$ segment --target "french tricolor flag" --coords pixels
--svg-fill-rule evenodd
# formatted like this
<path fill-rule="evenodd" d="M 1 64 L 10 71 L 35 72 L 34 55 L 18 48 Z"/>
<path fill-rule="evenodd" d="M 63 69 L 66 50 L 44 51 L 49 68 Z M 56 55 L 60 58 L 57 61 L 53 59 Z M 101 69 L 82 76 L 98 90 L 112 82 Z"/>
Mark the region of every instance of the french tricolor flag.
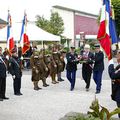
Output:
<path fill-rule="evenodd" d="M 100 28 L 99 26 L 99 28 L 97 38 L 99 41 L 101 45 L 101 46 L 104 50 L 108 58 L 109 61 L 112 57 L 111 48 L 111 43 L 110 34 L 109 27 L 110 23 L 109 25 L 110 21 L 110 4 L 109 0 L 103 0 L 103 5 L 101 11 Z"/>
<path fill-rule="evenodd" d="M 24 17 L 22 22 L 22 26 L 20 38 L 20 44 L 22 48 L 22 54 L 23 54 L 27 53 L 25 52 L 28 51 L 30 47 L 30 43 L 27 33 L 26 35 L 27 23 L 27 15 L 24 11 Z"/>
<path fill-rule="evenodd" d="M 12 35 L 12 21 L 11 16 L 9 11 L 8 9 L 8 14 L 7 21 L 8 25 L 7 23 L 7 48 L 10 54 L 11 54 L 13 49 L 14 49 L 14 39 Z"/>

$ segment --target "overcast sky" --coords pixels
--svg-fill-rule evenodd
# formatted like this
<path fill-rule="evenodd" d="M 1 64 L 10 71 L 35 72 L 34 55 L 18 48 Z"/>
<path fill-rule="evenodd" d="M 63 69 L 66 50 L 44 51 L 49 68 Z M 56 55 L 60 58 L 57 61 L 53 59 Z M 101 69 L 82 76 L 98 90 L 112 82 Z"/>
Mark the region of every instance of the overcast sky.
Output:
<path fill-rule="evenodd" d="M 57 5 L 58 5 L 74 9 L 90 13 L 98 15 L 96 14 L 98 14 L 102 4 L 101 1 L 103 0 L 0 0 L 1 1 L 0 8 L 0 18 L 4 19 L 5 21 L 7 18 L 7 10 L 10 9 L 11 17 L 12 15 L 12 20 L 16 22 L 17 21 L 21 21 L 23 18 L 24 10 L 26 10 L 27 14 L 29 20 L 33 20 L 33 21 L 35 20 L 35 16 L 38 15 L 44 15 L 44 17 L 49 18 L 50 14 L 50 10 L 52 9 L 52 6 Z"/>

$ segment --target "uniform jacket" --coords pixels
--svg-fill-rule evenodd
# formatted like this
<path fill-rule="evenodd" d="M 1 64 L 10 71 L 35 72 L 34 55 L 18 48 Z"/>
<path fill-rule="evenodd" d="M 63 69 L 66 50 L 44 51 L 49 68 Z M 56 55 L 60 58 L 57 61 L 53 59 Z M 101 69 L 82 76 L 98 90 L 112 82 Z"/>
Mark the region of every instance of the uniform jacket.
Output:
<path fill-rule="evenodd" d="M 5 62 L 5 58 L 2 56 L 0 56 L 0 77 L 5 78 L 6 76 L 6 74 L 7 66 Z"/>
<path fill-rule="evenodd" d="M 54 52 L 51 54 L 50 61 L 51 59 L 50 64 L 50 75 L 55 74 L 59 73 L 58 72 L 58 66 L 59 60 L 58 62 L 59 59 L 57 53 L 58 52 Z"/>
<path fill-rule="evenodd" d="M 112 82 L 112 95 L 111 96 L 114 101 L 115 99 L 115 101 L 120 103 L 120 83 Z M 120 70 L 115 71 L 117 70 L 115 69 L 113 64 L 110 64 L 108 67 L 108 71 L 109 75 L 112 80 L 113 82 L 113 80 L 116 81 L 116 80 L 120 81 Z M 120 67 L 119 66 L 119 68 L 120 68 Z"/>
<path fill-rule="evenodd" d="M 94 54 L 91 52 L 89 52 L 87 61 L 85 62 L 87 63 L 83 63 L 82 68 L 83 70 L 87 70 L 91 71 L 93 68 L 93 66 L 92 66 L 94 62 Z"/>
<path fill-rule="evenodd" d="M 76 71 L 77 69 L 77 64 L 80 62 L 76 61 L 76 60 L 78 56 L 76 53 L 72 54 L 70 52 L 66 54 L 67 63 L 66 66 L 66 70 L 71 71 Z"/>
<path fill-rule="evenodd" d="M 102 51 L 97 52 L 99 53 L 95 53 L 95 57 L 94 62 L 95 60 L 94 65 L 94 66 L 93 70 L 96 71 L 103 71 L 104 69 L 104 55 Z"/>
<path fill-rule="evenodd" d="M 39 71 L 40 67 L 40 64 L 39 55 L 32 55 L 30 59 L 30 62 L 32 70 L 32 79 L 31 77 L 32 81 L 39 81 L 40 79 L 40 69 Z M 38 73 L 36 72 L 38 69 Z"/>
<path fill-rule="evenodd" d="M 15 75 L 16 78 L 21 78 L 22 74 L 21 67 L 21 60 L 17 57 L 13 57 L 13 55 L 10 59 L 9 64 L 9 71 L 12 76 Z"/>

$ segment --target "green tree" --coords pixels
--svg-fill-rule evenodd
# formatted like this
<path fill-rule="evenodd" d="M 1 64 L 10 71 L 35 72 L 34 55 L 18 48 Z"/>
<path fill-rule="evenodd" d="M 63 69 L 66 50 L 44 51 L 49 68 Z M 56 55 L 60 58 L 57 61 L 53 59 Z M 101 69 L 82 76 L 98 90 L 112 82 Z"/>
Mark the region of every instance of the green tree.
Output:
<path fill-rule="evenodd" d="M 45 20 L 44 16 L 40 16 L 38 15 L 36 16 L 37 22 L 36 20 L 36 25 L 44 30 L 48 31 L 49 32 L 50 27 L 50 23 L 46 18 Z"/>
<path fill-rule="evenodd" d="M 64 24 L 62 19 L 58 13 L 56 12 L 51 12 L 51 15 L 50 20 L 45 19 L 43 15 L 42 17 L 38 15 L 36 17 L 37 20 L 36 23 L 37 26 L 47 31 L 48 32 L 52 33 L 52 34 L 61 36 L 62 32 L 63 34 L 64 28 Z"/>
<path fill-rule="evenodd" d="M 118 37 L 120 34 L 120 0 L 113 0 L 111 1 L 114 9 L 115 17 L 116 29 Z"/>
<path fill-rule="evenodd" d="M 58 13 L 56 12 L 51 12 L 50 22 L 51 32 L 52 33 L 56 35 L 61 35 L 63 33 L 64 29 L 64 24 L 62 19 Z"/>

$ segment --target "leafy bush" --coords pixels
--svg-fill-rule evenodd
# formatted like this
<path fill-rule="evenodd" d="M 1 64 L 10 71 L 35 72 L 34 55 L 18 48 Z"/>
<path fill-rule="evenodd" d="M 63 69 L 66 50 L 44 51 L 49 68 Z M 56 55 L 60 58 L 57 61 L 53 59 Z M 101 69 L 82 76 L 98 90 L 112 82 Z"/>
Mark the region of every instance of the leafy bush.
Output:
<path fill-rule="evenodd" d="M 114 115 L 120 113 L 120 108 L 116 108 L 114 111 L 110 112 L 109 113 L 108 109 L 98 104 L 100 103 L 98 101 L 95 97 L 95 99 L 92 103 L 90 107 L 90 109 L 93 111 L 87 111 L 89 112 L 85 115 L 81 113 L 77 113 L 65 115 L 65 119 L 64 118 L 62 119 L 59 120 L 119 120 L 116 118 L 116 119 L 111 117 Z"/>
<path fill-rule="evenodd" d="M 95 97 L 95 99 L 92 103 L 90 107 L 90 108 L 92 111 L 93 112 L 88 111 L 88 114 L 91 115 L 96 118 L 97 117 L 101 119 L 99 120 L 112 120 L 111 117 L 116 114 L 120 113 L 120 108 L 116 108 L 114 111 L 110 112 L 109 111 L 108 109 L 100 105 L 99 104 L 97 99 Z"/>

